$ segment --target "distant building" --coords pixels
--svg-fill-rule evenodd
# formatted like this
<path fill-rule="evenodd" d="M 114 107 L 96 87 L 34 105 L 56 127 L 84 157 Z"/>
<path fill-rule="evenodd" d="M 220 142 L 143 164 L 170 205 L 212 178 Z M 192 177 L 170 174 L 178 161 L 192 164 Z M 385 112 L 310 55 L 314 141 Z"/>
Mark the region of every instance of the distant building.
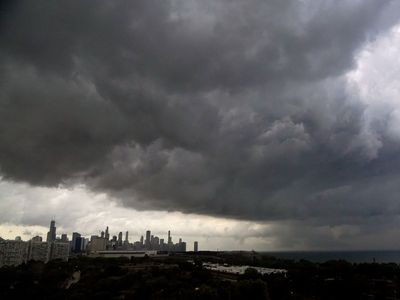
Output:
<path fill-rule="evenodd" d="M 159 247 L 161 251 L 165 251 L 166 249 L 164 241 L 164 239 L 160 239 L 160 243 Z"/>
<path fill-rule="evenodd" d="M 80 237 L 82 236 L 76 238 L 76 239 L 74 252 L 76 253 L 80 253 L 84 249 L 84 245 L 85 241 L 84 237 Z"/>
<path fill-rule="evenodd" d="M 72 251 L 75 253 L 81 252 L 81 245 L 82 243 L 81 234 L 77 232 L 73 232 L 72 236 L 71 247 Z"/>
<path fill-rule="evenodd" d="M 70 246 L 69 242 L 63 242 L 60 240 L 53 242 L 42 242 L 32 240 L 28 242 L 28 260 L 41 261 L 46 263 L 51 260 L 57 259 L 61 259 L 67 261 L 69 257 L 70 250 Z"/>
<path fill-rule="evenodd" d="M 32 239 L 29 243 L 28 254 L 28 260 L 41 261 L 47 263 L 50 259 L 50 254 L 51 246 L 50 248 L 51 243 L 46 242 L 36 241 Z"/>
<path fill-rule="evenodd" d="M 149 231 L 146 231 L 145 247 L 149 250 L 150 249 L 151 241 L 151 231 L 147 230 Z"/>
<path fill-rule="evenodd" d="M 128 244 L 129 243 L 129 239 L 128 238 L 129 233 L 130 232 L 126 231 L 125 236 L 125 243 Z"/>
<path fill-rule="evenodd" d="M 36 236 L 31 239 L 31 240 L 35 242 L 42 242 L 42 237 L 40 236 Z"/>
<path fill-rule="evenodd" d="M 118 237 L 118 246 L 122 246 L 123 241 L 122 240 L 123 233 L 121 232 L 119 232 Z"/>
<path fill-rule="evenodd" d="M 50 260 L 59 259 L 66 261 L 68 261 L 70 249 L 70 247 L 69 243 L 61 242 L 52 242 L 50 248 L 51 246 L 50 253 Z"/>
<path fill-rule="evenodd" d="M 194 244 L 194 252 L 198 252 L 198 241 L 195 241 Z"/>
<path fill-rule="evenodd" d="M 139 251 L 137 250 L 142 250 L 143 246 L 140 242 L 141 241 L 138 241 L 134 242 L 132 246 L 133 246 L 133 250 Z"/>
<path fill-rule="evenodd" d="M 62 234 L 61 237 L 61 241 L 64 242 L 68 242 L 68 239 L 67 234 Z"/>
<path fill-rule="evenodd" d="M 106 250 L 107 244 L 107 240 L 104 238 L 96 236 L 92 236 L 90 243 L 90 252 L 95 252 L 102 251 Z"/>
<path fill-rule="evenodd" d="M 0 267 L 6 265 L 13 266 L 19 265 L 27 261 L 28 253 L 28 243 L 22 241 L 8 240 L 2 240 L 0 243 Z"/>
<path fill-rule="evenodd" d="M 152 248 L 155 250 L 159 250 L 159 237 L 155 236 L 153 239 L 152 244 Z"/>
<path fill-rule="evenodd" d="M 85 252 L 89 243 L 89 239 L 82 237 L 81 238 L 81 251 L 84 252 Z"/>
<path fill-rule="evenodd" d="M 169 230 L 168 233 L 168 245 L 171 245 L 172 244 L 172 240 L 171 235 Z"/>
<path fill-rule="evenodd" d="M 56 240 L 56 233 L 55 220 L 51 220 L 50 225 L 50 229 L 48 233 L 47 234 L 47 242 L 52 242 Z"/>
<path fill-rule="evenodd" d="M 181 252 L 186 252 L 186 242 L 180 242 L 178 245 L 178 251 Z"/>
<path fill-rule="evenodd" d="M 108 242 L 109 241 L 109 237 L 110 237 L 109 233 L 109 229 L 107 225 L 105 233 L 105 238 Z"/>

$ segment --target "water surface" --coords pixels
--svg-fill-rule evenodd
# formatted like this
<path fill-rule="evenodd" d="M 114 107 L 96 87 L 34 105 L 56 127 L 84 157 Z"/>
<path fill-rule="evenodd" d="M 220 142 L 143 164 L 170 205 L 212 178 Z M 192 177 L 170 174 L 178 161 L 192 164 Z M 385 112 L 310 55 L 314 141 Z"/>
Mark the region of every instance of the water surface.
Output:
<path fill-rule="evenodd" d="M 268 254 L 280 258 L 299 260 L 303 259 L 308 260 L 314 262 L 322 262 L 330 260 L 344 260 L 355 263 L 361 263 L 365 262 L 369 263 L 373 262 L 382 263 L 390 263 L 388 262 L 400 263 L 400 250 L 374 250 L 372 251 L 289 251 L 267 252 L 263 252 L 263 254 Z"/>

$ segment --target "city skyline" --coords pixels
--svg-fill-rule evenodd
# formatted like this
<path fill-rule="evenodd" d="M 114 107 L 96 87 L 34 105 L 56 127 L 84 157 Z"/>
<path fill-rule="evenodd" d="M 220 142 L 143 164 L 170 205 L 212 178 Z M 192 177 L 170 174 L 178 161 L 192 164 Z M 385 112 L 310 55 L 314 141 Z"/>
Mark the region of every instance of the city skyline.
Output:
<path fill-rule="evenodd" d="M 167 231 L 165 239 L 152 234 L 151 235 L 151 230 L 146 230 L 145 235 L 140 235 L 138 240 L 134 240 L 133 242 L 129 242 L 128 235 L 129 237 L 129 231 L 117 231 L 114 235 L 107 225 L 104 231 L 99 230 L 100 235 L 93 234 L 87 235 L 83 235 L 76 231 L 69 234 L 64 232 L 60 233 L 57 233 L 56 228 L 56 221 L 53 217 L 50 222 L 49 231 L 48 231 L 45 239 L 40 235 L 35 235 L 24 240 L 19 236 L 15 236 L 15 238 L 9 238 L 4 240 L 26 241 L 30 240 L 44 242 L 67 242 L 71 244 L 71 251 L 75 252 L 76 243 L 77 239 L 83 238 L 86 244 L 84 248 L 79 242 L 79 252 L 85 248 L 93 239 L 98 238 L 105 239 L 106 241 L 115 242 L 115 246 L 123 246 L 129 245 L 134 246 L 136 243 L 139 248 L 135 250 L 163 250 L 168 251 L 175 250 L 170 246 L 181 244 L 183 238 L 179 238 L 179 243 L 174 242 L 170 230 Z M 193 251 L 199 249 L 198 241 L 193 241 Z M 187 251 L 187 244 L 184 240 L 184 251 Z M 124 233 L 125 239 L 121 239 Z M 163 248 L 163 243 L 167 246 Z M 197 248 L 195 248 L 194 244 L 197 244 Z"/>
<path fill-rule="evenodd" d="M 198 241 L 201 249 L 220 250 L 317 250 L 400 249 L 400 88 L 400 1 L 389 0 L 339 1 L 284 0 L 137 0 L 89 1 L 4 0 L 0 7 L 0 236 L 25 238 L 39 234 L 47 239 L 48 221 L 54 215 L 59 225 L 56 231 L 72 233 L 78 230 L 83 237 L 104 229 L 104 225 L 129 231 L 130 239 L 150 228 L 158 236 L 169 230 L 189 243 Z M 48 240 L 54 240 L 54 234 L 50 232 Z"/>
<path fill-rule="evenodd" d="M 172 253 L 184 253 L 188 252 L 187 243 L 180 238 L 178 242 L 174 242 L 170 231 L 168 231 L 167 240 L 151 234 L 150 229 L 145 232 L 145 240 L 142 235 L 138 241 L 129 242 L 129 231 L 125 232 L 125 240 L 121 231 L 116 235 L 111 236 L 108 225 L 99 235 L 91 235 L 89 239 L 84 237 L 78 232 L 73 232 L 69 241 L 68 235 L 64 233 L 57 235 L 55 219 L 51 219 L 47 236 L 45 242 L 42 237 L 37 235 L 26 241 L 22 240 L 20 236 L 15 237 L 15 239 L 4 239 L 0 237 L 0 267 L 7 266 L 17 266 L 32 261 L 40 261 L 46 263 L 53 260 L 58 260 L 67 261 L 71 258 L 83 256 L 94 257 L 125 257 L 129 259 L 137 257 L 167 257 Z M 199 252 L 197 240 L 193 245 L 193 252 Z"/>

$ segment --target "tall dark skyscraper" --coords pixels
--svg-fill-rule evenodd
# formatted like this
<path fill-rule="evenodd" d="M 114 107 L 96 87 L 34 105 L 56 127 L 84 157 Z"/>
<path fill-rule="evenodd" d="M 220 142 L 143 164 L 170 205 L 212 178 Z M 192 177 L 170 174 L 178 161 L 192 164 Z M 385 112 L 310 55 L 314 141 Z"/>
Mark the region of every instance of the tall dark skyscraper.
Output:
<path fill-rule="evenodd" d="M 194 252 L 198 252 L 198 241 L 195 241 L 194 244 Z"/>
<path fill-rule="evenodd" d="M 108 242 L 110 236 L 109 233 L 109 229 L 107 225 L 105 233 L 105 238 Z"/>
<path fill-rule="evenodd" d="M 171 235 L 169 230 L 168 233 L 168 244 L 169 246 L 172 242 L 172 240 Z"/>
<path fill-rule="evenodd" d="M 48 233 L 47 234 L 47 242 L 52 242 L 56 240 L 56 233 L 55 220 L 51 220 L 50 227 L 50 229 Z"/>
<path fill-rule="evenodd" d="M 118 237 L 118 245 L 121 246 L 122 244 L 122 239 L 123 233 L 121 232 L 119 232 Z"/>
<path fill-rule="evenodd" d="M 148 250 L 150 246 L 151 231 L 147 230 L 149 231 L 146 231 L 146 234 L 145 245 L 147 248 Z"/>
<path fill-rule="evenodd" d="M 73 232 L 72 236 L 71 247 L 73 252 L 80 252 L 81 244 L 81 235 L 79 233 L 75 232 Z"/>

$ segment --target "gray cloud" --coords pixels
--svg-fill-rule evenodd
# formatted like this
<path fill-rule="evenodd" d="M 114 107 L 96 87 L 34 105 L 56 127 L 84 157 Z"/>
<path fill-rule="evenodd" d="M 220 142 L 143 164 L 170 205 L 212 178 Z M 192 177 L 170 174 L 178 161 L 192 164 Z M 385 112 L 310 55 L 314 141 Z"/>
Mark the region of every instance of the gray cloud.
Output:
<path fill-rule="evenodd" d="M 355 67 L 355 55 L 366 42 L 372 41 L 398 21 L 395 1 L 324 1 L 317 4 L 310 1 L 147 1 L 62 1 L 58 3 L 18 1 L 2 9 L 0 67 L 0 166 L 5 179 L 44 186 L 83 183 L 94 191 L 106 192 L 118 198 L 124 206 L 142 209 L 162 209 L 254 220 L 310 220 L 316 224 L 352 224 L 376 215 L 399 215 L 395 197 L 398 191 L 399 143 L 390 137 L 389 125 L 384 122 L 366 123 L 366 105 L 347 89 L 346 73 Z"/>

